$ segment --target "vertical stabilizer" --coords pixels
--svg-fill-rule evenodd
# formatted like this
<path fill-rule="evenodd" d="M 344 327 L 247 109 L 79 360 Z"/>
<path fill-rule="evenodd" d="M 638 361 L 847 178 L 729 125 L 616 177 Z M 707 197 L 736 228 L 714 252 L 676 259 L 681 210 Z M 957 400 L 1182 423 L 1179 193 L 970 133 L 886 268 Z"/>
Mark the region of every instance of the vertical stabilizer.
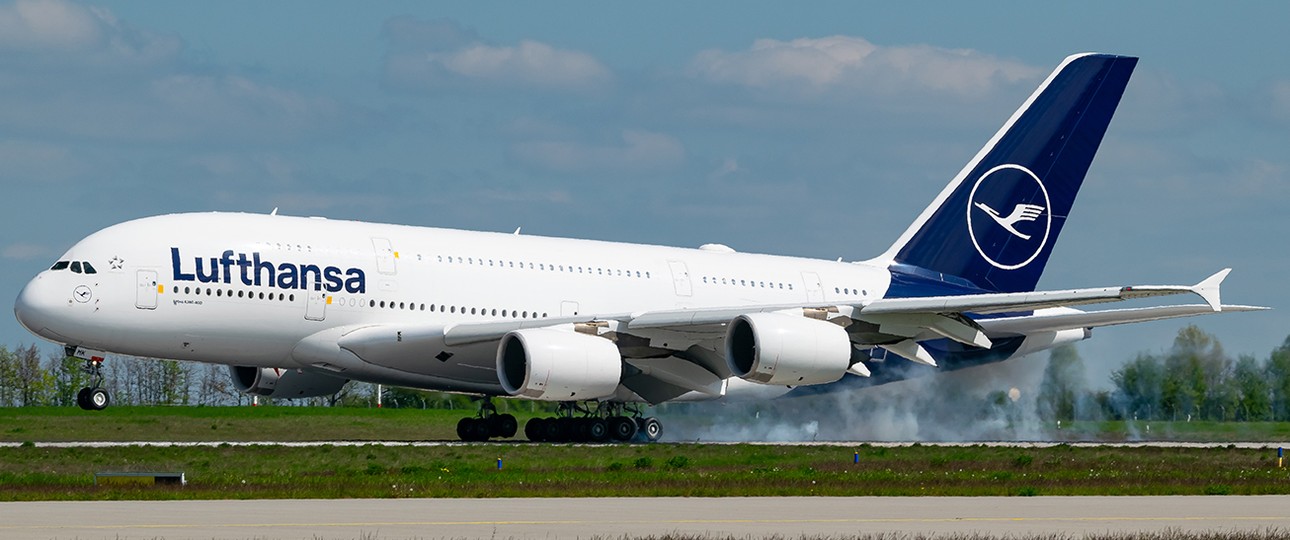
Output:
<path fill-rule="evenodd" d="M 1013 115 L 885 254 L 894 272 L 925 276 L 955 276 L 979 289 L 1002 292 L 1033 291 L 1138 59 L 1130 57 L 1089 53 L 1068 57 Z"/>

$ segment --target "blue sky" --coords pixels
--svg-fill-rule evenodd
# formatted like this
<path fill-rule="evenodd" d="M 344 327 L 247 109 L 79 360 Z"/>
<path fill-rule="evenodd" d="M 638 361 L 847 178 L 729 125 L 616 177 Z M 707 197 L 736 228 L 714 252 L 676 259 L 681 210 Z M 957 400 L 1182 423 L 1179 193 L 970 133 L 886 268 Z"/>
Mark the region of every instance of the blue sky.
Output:
<path fill-rule="evenodd" d="M 7 205 L 0 222 L 0 297 L 15 298 L 23 283 L 81 237 L 115 222 L 163 213 L 209 210 L 267 212 L 486 230 L 692 246 L 715 241 L 746 251 L 857 260 L 880 254 L 1064 56 L 1091 49 L 1142 58 L 1040 286 L 1054 288 L 1131 284 L 1192 283 L 1227 265 L 1235 268 L 1223 291 L 1228 302 L 1269 305 L 1278 311 L 1196 319 L 1232 352 L 1264 356 L 1289 334 L 1285 205 L 1290 194 L 1290 40 L 1288 3 L 1089 3 L 1062 5 L 1029 2 L 860 4 L 533 2 L 0 2 L 0 185 Z M 1165 349 L 1182 322 L 1165 322 L 1099 331 L 1080 348 L 1087 360 L 1112 367 L 1136 352 Z M 34 340 L 9 316 L 0 320 L 0 342 L 11 346 Z"/>

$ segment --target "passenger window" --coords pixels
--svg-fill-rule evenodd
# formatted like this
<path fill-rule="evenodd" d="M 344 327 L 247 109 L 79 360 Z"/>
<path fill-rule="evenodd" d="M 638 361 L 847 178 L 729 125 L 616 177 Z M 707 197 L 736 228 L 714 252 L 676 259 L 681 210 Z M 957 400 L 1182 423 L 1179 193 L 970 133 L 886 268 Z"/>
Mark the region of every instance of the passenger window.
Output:
<path fill-rule="evenodd" d="M 81 263 L 78 261 L 71 263 L 71 271 L 75 273 L 82 273 Z"/>

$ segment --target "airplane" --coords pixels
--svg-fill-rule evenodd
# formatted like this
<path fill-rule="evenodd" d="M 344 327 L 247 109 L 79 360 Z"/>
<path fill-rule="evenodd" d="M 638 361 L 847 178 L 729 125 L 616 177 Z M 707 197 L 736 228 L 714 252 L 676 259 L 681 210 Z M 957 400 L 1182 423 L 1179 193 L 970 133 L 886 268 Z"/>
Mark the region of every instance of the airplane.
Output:
<path fill-rule="evenodd" d="M 1229 268 L 1190 286 L 1122 286 L 1038 291 L 1034 290 L 1138 59 L 1087 52 L 1066 58 L 884 253 L 869 260 L 851 262 L 743 253 L 716 243 L 695 249 L 394 225 L 268 214 L 188 213 L 141 218 L 105 228 L 81 240 L 25 286 L 14 305 L 22 326 L 84 361 L 95 382 L 77 394 L 82 409 L 101 410 L 111 403 L 99 370 L 108 352 L 228 365 L 235 387 L 252 395 L 286 399 L 334 394 L 349 380 L 480 396 L 480 411 L 458 422 L 458 436 L 469 442 L 516 436 L 516 417 L 496 412 L 492 397 L 557 402 L 557 416 L 528 421 L 523 432 L 531 441 L 655 441 L 664 426 L 641 407 L 670 401 L 758 399 L 883 382 L 1015 358 L 1089 338 L 1096 327 L 1263 308 L 1221 304 L 1220 286 Z M 1180 294 L 1199 296 L 1200 302 L 1090 311 L 1079 309 L 1096 304 Z"/>

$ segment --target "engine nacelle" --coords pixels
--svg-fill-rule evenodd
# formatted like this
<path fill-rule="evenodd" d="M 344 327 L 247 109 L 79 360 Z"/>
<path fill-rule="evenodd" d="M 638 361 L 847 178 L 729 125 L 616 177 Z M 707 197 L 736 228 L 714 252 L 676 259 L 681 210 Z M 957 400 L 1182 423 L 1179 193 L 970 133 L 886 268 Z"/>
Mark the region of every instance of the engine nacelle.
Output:
<path fill-rule="evenodd" d="M 752 382 L 775 385 L 810 385 L 838 381 L 850 366 L 852 347 L 845 329 L 835 324 L 811 318 L 773 313 L 755 313 L 738 316 L 730 323 L 726 338 L 726 353 L 727 365 L 736 376 Z"/>
<path fill-rule="evenodd" d="M 511 331 L 502 338 L 497 353 L 497 370 L 502 388 L 512 396 L 548 401 L 587 400 L 612 396 L 622 380 L 623 362 L 616 344 L 608 339 L 580 333 L 542 328 Z"/>
<path fill-rule="evenodd" d="M 298 371 L 294 369 L 262 368 L 243 366 L 230 366 L 230 373 L 234 385 L 239 391 L 251 395 L 284 399 L 290 399 L 331 395 L 337 393 L 349 380 L 318 374 Z"/>

